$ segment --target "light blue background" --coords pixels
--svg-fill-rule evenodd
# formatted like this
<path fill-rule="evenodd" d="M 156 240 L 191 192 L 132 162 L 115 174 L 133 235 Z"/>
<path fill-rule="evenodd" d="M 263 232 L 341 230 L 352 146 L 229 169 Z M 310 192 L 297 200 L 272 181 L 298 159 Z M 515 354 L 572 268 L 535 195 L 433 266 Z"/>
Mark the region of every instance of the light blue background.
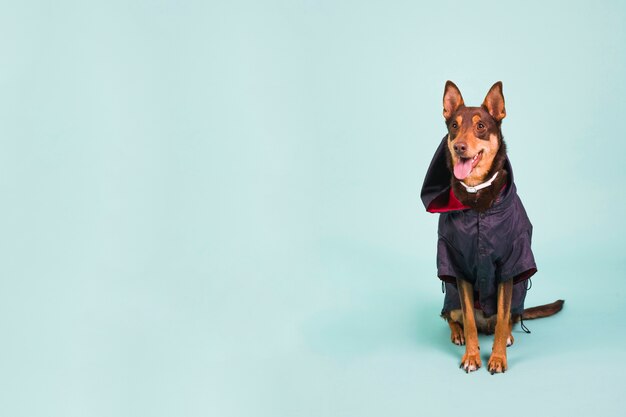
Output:
<path fill-rule="evenodd" d="M 106 1 L 4 2 L 0 10 L 0 416 L 312 416 L 442 416 L 480 410 L 482 416 L 573 415 L 620 416 L 624 408 L 625 218 L 624 117 L 626 110 L 626 6 L 620 1 L 501 2 L 327 1 L 244 2 Z M 457 369 L 463 349 L 449 343 L 447 326 L 438 316 L 443 300 L 435 270 L 436 216 L 423 212 L 418 192 L 432 154 L 444 131 L 441 100 L 446 79 L 455 80 L 468 104 L 479 105 L 493 82 L 503 80 L 508 114 L 503 126 L 520 193 L 535 228 L 534 249 L 539 269 L 526 302 L 529 306 L 566 298 L 565 311 L 552 318 L 529 323 L 531 336 L 516 330 L 517 343 L 509 350 L 510 371 L 493 377 L 483 369 L 469 376 Z M 483 361 L 490 353 L 491 337 L 481 338 Z"/>

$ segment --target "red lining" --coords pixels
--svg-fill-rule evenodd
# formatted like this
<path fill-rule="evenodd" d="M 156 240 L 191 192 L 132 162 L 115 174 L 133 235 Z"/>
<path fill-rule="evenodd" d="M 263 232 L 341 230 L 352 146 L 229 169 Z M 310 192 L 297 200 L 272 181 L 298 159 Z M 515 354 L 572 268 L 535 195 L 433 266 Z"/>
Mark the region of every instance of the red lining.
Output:
<path fill-rule="evenodd" d="M 436 197 L 427 207 L 427 211 L 433 213 L 439 213 L 452 211 L 469 209 L 471 207 L 465 205 L 460 202 L 454 194 L 451 187 L 447 195 L 443 193 Z"/>

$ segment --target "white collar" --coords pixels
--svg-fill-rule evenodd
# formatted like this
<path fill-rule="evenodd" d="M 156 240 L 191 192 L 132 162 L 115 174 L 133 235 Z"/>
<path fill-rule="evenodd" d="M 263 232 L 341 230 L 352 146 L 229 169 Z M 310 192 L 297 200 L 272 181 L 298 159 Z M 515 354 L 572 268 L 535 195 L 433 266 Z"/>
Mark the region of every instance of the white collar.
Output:
<path fill-rule="evenodd" d="M 468 193 L 472 193 L 472 194 L 476 193 L 480 190 L 488 187 L 492 185 L 493 181 L 497 178 L 498 172 L 496 172 L 489 180 L 481 184 L 475 185 L 477 186 L 470 186 L 466 185 L 463 181 L 459 181 L 465 188 Z"/>

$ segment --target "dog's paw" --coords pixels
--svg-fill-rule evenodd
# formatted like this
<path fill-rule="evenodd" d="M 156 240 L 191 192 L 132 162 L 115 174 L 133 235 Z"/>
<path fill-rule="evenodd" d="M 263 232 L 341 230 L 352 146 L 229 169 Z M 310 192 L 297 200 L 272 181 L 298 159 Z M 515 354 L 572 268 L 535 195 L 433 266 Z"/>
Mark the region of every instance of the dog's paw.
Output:
<path fill-rule="evenodd" d="M 462 369 L 467 373 L 475 371 L 480 368 L 482 364 L 480 357 L 480 353 L 474 353 L 470 354 L 466 352 L 462 358 L 462 361 L 460 367 Z"/>
<path fill-rule="evenodd" d="M 510 334 L 507 339 L 507 344 L 506 342 L 507 347 L 512 346 L 514 342 L 514 338 L 512 334 Z"/>
<path fill-rule="evenodd" d="M 489 360 L 488 365 L 488 370 L 492 375 L 496 373 L 504 373 L 507 369 L 507 360 L 506 355 L 492 354 Z"/>
<path fill-rule="evenodd" d="M 451 340 L 453 344 L 458 345 L 460 346 L 465 344 L 465 340 L 464 335 L 462 328 L 459 327 L 461 326 L 457 326 L 457 328 L 453 328 L 451 331 Z"/>

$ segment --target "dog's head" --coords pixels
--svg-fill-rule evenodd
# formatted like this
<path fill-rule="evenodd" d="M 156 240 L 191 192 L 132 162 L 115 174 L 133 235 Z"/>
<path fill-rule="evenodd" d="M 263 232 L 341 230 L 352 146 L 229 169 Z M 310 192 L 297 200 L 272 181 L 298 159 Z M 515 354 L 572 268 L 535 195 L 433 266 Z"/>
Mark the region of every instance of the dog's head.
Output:
<path fill-rule="evenodd" d="M 492 86 L 480 107 L 466 107 L 460 91 L 453 82 L 447 81 L 444 92 L 443 103 L 443 113 L 448 129 L 448 145 L 451 167 L 455 177 L 471 186 L 476 185 L 484 181 L 503 145 L 500 125 L 506 114 L 501 82 L 497 82 Z"/>

